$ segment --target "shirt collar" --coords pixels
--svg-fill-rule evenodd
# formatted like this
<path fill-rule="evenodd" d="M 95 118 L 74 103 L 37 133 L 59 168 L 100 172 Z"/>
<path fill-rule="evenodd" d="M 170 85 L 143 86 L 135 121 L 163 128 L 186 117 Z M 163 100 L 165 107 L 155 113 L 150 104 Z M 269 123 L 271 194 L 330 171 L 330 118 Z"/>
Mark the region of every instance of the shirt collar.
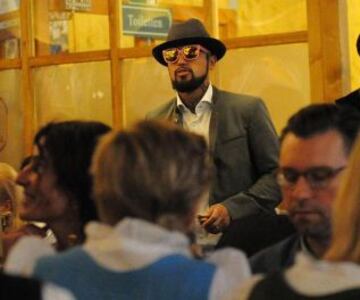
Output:
<path fill-rule="evenodd" d="M 120 271 L 130 271 L 136 269 L 143 268 L 165 256 L 174 255 L 182 255 L 188 257 L 192 257 L 190 250 L 189 240 L 183 233 L 175 231 L 170 231 L 158 225 L 140 219 L 132 218 L 125 218 L 112 227 L 108 225 L 96 222 L 89 222 L 85 229 L 87 238 L 84 244 L 84 248 L 99 264 L 113 270 Z"/>
<path fill-rule="evenodd" d="M 212 104 L 213 88 L 211 83 L 210 83 L 207 89 L 207 90 L 197 105 L 199 105 L 200 102 L 206 102 L 210 104 Z M 182 101 L 178 93 L 176 93 L 177 102 L 176 103 L 177 107 L 182 111 L 187 110 L 187 108 Z"/>
<path fill-rule="evenodd" d="M 302 253 L 306 255 L 315 259 L 317 259 L 316 257 L 307 244 L 305 240 L 304 236 L 301 236 L 300 241 L 300 248 Z"/>

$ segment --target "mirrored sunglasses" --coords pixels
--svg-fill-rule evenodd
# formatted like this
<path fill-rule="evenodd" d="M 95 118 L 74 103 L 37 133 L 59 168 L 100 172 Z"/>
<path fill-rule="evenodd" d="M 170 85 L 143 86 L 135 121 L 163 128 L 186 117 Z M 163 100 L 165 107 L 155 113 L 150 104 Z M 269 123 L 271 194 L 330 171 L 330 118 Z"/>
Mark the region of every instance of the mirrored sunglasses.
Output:
<path fill-rule="evenodd" d="M 325 188 L 329 184 L 330 180 L 339 174 L 342 170 L 346 168 L 346 165 L 338 168 L 324 167 L 318 167 L 310 168 L 306 170 L 301 172 L 295 169 L 291 168 L 279 168 L 276 175 L 277 180 L 278 184 L 282 187 L 289 188 L 293 188 L 296 184 L 299 178 L 303 176 L 306 180 L 312 189 L 318 189 Z"/>
<path fill-rule="evenodd" d="M 180 48 L 171 48 L 163 50 L 162 53 L 164 59 L 167 64 L 176 63 L 178 60 L 181 54 L 186 61 L 191 61 L 197 59 L 199 56 L 201 51 L 205 53 L 209 53 L 209 51 L 200 45 L 196 44 L 197 45 L 187 45 Z"/>

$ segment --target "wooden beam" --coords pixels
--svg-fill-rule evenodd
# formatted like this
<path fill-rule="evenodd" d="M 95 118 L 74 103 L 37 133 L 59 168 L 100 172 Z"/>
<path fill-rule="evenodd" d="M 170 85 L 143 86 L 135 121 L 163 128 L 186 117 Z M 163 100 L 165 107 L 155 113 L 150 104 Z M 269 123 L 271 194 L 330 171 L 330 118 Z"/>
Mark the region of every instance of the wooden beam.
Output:
<path fill-rule="evenodd" d="M 62 53 L 54 55 L 50 55 L 35 57 L 30 57 L 29 62 L 30 67 L 38 67 L 54 65 L 66 64 L 81 63 L 97 61 L 102 61 L 110 59 L 110 50 L 100 50 L 98 51 L 81 52 L 75 53 Z"/>
<path fill-rule="evenodd" d="M 150 57 L 152 56 L 152 46 L 145 46 L 141 47 L 137 47 L 127 48 L 118 49 L 118 57 L 121 59 L 133 58 Z"/>
<path fill-rule="evenodd" d="M 3 14 L 0 14 L 0 22 L 10 20 L 12 20 L 20 17 L 20 14 L 18 10 L 15 11 Z"/>
<path fill-rule="evenodd" d="M 217 0 L 204 0 L 204 5 L 205 17 L 204 21 L 205 25 L 209 32 L 211 36 L 215 38 L 219 38 L 219 18 L 218 5 Z"/>
<path fill-rule="evenodd" d="M 19 59 L 10 59 L 8 60 L 0 60 L 0 71 L 1 71 L 9 69 L 20 69 L 21 67 L 21 60 Z"/>
<path fill-rule="evenodd" d="M 341 58 L 339 4 L 340 0 L 307 0 L 308 35 L 309 43 L 310 76 L 311 84 L 311 94 L 312 102 L 325 102 L 332 101 L 342 95 L 342 67 Z"/>
<path fill-rule="evenodd" d="M 204 24 L 208 31 L 210 35 L 211 36 L 215 38 L 219 38 L 219 18 L 218 5 L 217 0 L 204 0 L 203 4 L 204 10 Z M 220 83 L 221 73 L 220 75 L 220 70 L 221 69 L 217 68 L 210 72 L 210 78 L 211 82 L 218 86 Z"/>
<path fill-rule="evenodd" d="M 261 35 L 244 37 L 240 37 L 227 39 L 223 41 L 228 49 L 245 48 L 256 47 L 271 46 L 276 45 L 298 43 L 306 43 L 308 40 L 308 36 L 307 31 L 300 31 L 296 32 L 282 33 L 277 34 Z"/>
<path fill-rule="evenodd" d="M 20 6 L 20 16 L 21 38 L 21 63 L 22 67 L 21 70 L 22 88 L 21 92 L 23 104 L 23 112 L 24 116 L 23 123 L 24 151 L 25 155 L 29 155 L 32 151 L 32 141 L 34 133 L 34 101 L 33 97 L 29 61 L 29 57 L 31 56 L 30 49 L 30 40 L 29 33 L 28 29 L 30 24 L 30 18 L 29 14 L 30 10 L 30 0 L 22 0 Z"/>
<path fill-rule="evenodd" d="M 34 51 L 36 56 L 50 55 L 50 40 L 49 7 L 49 1 L 39 0 L 32 2 L 33 6 L 33 16 L 32 14 L 33 20 L 33 30 L 32 34 L 34 46 Z"/>
<path fill-rule="evenodd" d="M 227 39 L 223 41 L 229 50 L 230 49 L 266 46 L 296 43 L 303 43 L 307 42 L 307 31 L 299 31 L 301 32 L 296 32 L 276 34 L 238 38 Z M 55 65 L 70 63 L 79 63 L 95 61 L 102 61 L 110 59 L 110 50 L 100 50 L 96 51 L 75 53 L 68 53 L 35 57 L 31 57 L 29 60 L 30 67 L 37 67 Z M 145 46 L 143 47 L 137 47 L 118 49 L 117 50 L 118 59 L 138 58 L 145 57 L 151 57 L 152 46 Z M 0 69 L 19 68 L 19 60 L 0 60 Z"/>
<path fill-rule="evenodd" d="M 110 45 L 111 81 L 112 103 L 113 125 L 114 128 L 118 129 L 122 128 L 124 124 L 123 115 L 123 106 L 122 85 L 121 72 L 121 65 L 118 57 L 119 39 L 121 35 L 120 28 L 120 15 L 121 3 L 117 0 L 109 0 L 108 4 L 109 8 L 109 29 Z"/>

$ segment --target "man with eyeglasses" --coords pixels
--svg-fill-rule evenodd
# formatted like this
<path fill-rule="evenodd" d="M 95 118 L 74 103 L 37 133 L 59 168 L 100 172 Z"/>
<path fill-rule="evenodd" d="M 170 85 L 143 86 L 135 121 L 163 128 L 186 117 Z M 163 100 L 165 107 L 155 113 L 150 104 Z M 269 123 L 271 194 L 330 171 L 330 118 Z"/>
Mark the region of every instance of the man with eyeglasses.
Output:
<path fill-rule="evenodd" d="M 187 129 L 203 135 L 207 139 L 216 170 L 209 201 L 209 207 L 199 214 L 199 220 L 205 230 L 215 234 L 225 231 L 229 232 L 230 221 L 262 213 L 274 214 L 274 207 L 280 202 L 280 193 L 273 174 L 277 166 L 278 152 L 278 139 L 266 107 L 261 99 L 250 96 L 231 93 L 219 90 L 210 83 L 209 72 L 225 54 L 227 48 L 220 40 L 210 37 L 202 23 L 196 19 L 190 19 L 184 22 L 173 24 L 168 33 L 167 41 L 153 48 L 153 55 L 158 62 L 167 68 L 173 88 L 176 92 L 176 97 L 155 111 L 149 114 L 149 118 L 167 119 L 177 123 Z M 262 237 L 255 237 L 260 241 Z M 254 222 L 254 228 L 258 223 Z M 250 240 L 244 242 L 250 244 Z"/>
<path fill-rule="evenodd" d="M 330 241 L 331 231 L 330 217 L 332 204 L 340 184 L 341 177 L 346 167 L 349 155 L 356 138 L 360 122 L 360 116 L 358 112 L 347 108 L 338 107 L 333 104 L 319 104 L 306 107 L 291 117 L 281 135 L 281 143 L 279 165 L 277 172 L 277 180 L 282 190 L 284 205 L 288 212 L 289 217 L 296 229 L 297 233 L 278 243 L 257 253 L 250 260 L 253 273 L 268 273 L 288 267 L 294 263 L 295 256 L 299 252 L 315 258 L 321 258 L 327 249 Z"/>

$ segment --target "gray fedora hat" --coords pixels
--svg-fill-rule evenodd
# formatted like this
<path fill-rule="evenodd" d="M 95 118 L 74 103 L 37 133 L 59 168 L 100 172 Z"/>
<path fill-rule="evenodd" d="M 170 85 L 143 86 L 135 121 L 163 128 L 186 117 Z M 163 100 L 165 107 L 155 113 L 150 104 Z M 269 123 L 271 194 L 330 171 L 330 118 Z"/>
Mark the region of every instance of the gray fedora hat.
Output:
<path fill-rule="evenodd" d="M 162 65 L 167 66 L 167 64 L 163 58 L 162 51 L 169 48 L 178 47 L 191 44 L 199 44 L 210 51 L 214 55 L 215 55 L 219 61 L 224 55 L 226 51 L 226 47 L 220 40 L 210 37 L 203 24 L 197 19 L 190 19 L 186 21 L 172 24 L 169 30 L 166 42 L 156 46 L 153 48 L 152 53 L 155 59 Z"/>

